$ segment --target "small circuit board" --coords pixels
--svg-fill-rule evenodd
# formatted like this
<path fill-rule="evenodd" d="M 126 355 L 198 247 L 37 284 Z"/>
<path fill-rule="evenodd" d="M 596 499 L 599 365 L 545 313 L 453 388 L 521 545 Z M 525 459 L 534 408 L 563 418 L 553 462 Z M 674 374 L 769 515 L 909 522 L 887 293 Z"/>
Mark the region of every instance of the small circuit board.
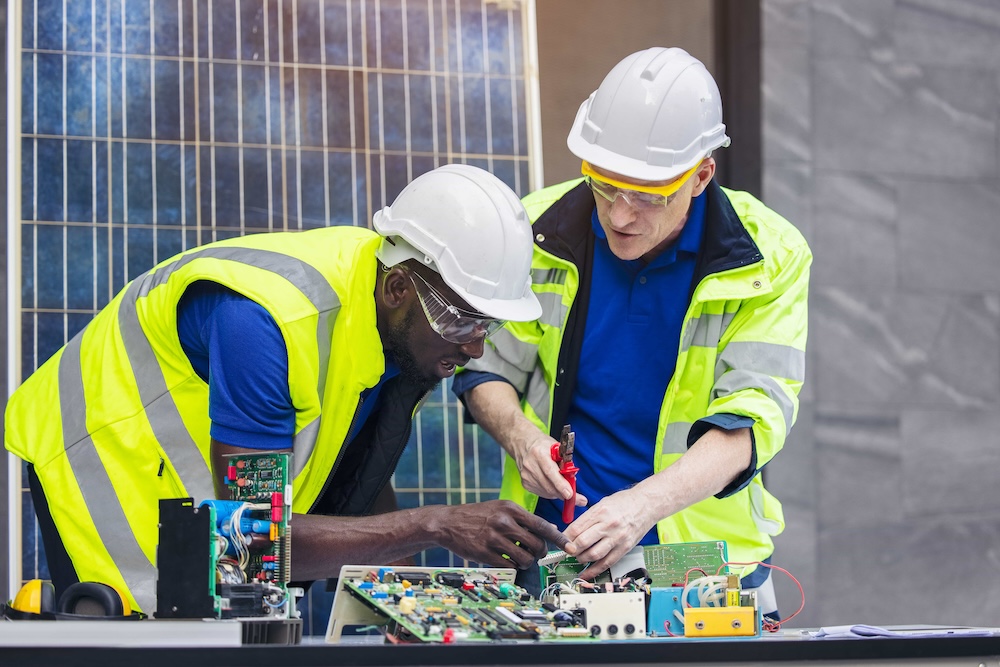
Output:
<path fill-rule="evenodd" d="M 239 550 L 239 541 L 232 538 L 233 529 L 238 528 L 244 539 L 246 562 L 244 569 L 247 580 L 270 583 L 283 588 L 290 580 L 290 552 L 291 530 L 289 521 L 291 500 L 287 454 L 236 455 L 230 458 L 226 479 L 233 501 L 242 504 L 241 520 L 238 525 L 230 514 L 228 526 L 223 520 L 218 522 L 220 532 L 230 538 L 229 554 Z"/>
<path fill-rule="evenodd" d="M 637 546 L 611 569 L 604 572 L 591 579 L 591 583 L 604 584 L 631 573 L 636 574 L 640 571 L 653 587 L 681 586 L 691 571 L 699 571 L 703 574 L 726 574 L 727 548 L 725 541 L 707 541 L 646 546 Z M 539 561 L 540 577 L 544 587 L 559 583 L 571 583 L 588 565 L 562 552 L 555 552 Z"/>
<path fill-rule="evenodd" d="M 342 570 L 327 637 L 328 642 L 338 642 L 344 626 L 368 623 L 385 627 L 386 636 L 395 642 L 483 642 L 503 640 L 546 641 L 593 639 L 590 629 L 580 615 L 553 604 L 542 604 L 514 582 L 514 569 L 408 568 L 397 569 L 374 566 L 345 566 Z"/>
<path fill-rule="evenodd" d="M 291 513 L 290 454 L 270 453 L 242 454 L 229 457 L 224 479 L 231 500 L 207 499 L 196 505 L 191 498 L 160 500 L 160 538 L 157 557 L 158 579 L 156 617 L 161 618 L 224 618 L 282 620 L 297 618 L 294 601 L 288 587 L 291 563 Z"/>
<path fill-rule="evenodd" d="M 643 558 L 647 575 L 653 587 L 682 586 L 692 570 L 700 570 L 703 575 L 727 574 L 726 564 L 728 562 L 726 541 L 705 541 L 647 546 L 643 547 Z"/>

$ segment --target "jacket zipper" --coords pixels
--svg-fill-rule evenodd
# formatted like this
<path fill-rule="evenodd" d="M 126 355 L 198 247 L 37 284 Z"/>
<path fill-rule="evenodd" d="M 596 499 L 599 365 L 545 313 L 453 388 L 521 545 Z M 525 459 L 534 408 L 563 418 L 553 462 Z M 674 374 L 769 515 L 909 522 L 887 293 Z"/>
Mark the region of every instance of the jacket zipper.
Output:
<path fill-rule="evenodd" d="M 379 489 L 383 489 L 389 481 L 394 473 L 396 465 L 402 454 L 405 448 L 405 444 L 408 440 L 412 432 L 413 422 L 412 417 L 408 423 L 405 435 L 403 439 L 403 446 L 396 446 L 396 454 L 391 465 L 387 467 L 388 474 L 383 476 L 379 484 Z M 416 407 L 434 390 L 431 390 L 420 396 L 411 409 L 411 416 Z M 376 495 L 365 509 L 366 513 L 370 511 L 377 497 Z"/>
<path fill-rule="evenodd" d="M 316 508 L 328 489 L 342 460 L 343 456 L 346 451 L 347 447 L 346 437 L 351 435 L 356 421 L 365 400 L 363 397 L 359 397 L 359 401 L 349 427 L 347 434 L 333 465 L 321 490 L 307 512 L 310 513 Z"/>

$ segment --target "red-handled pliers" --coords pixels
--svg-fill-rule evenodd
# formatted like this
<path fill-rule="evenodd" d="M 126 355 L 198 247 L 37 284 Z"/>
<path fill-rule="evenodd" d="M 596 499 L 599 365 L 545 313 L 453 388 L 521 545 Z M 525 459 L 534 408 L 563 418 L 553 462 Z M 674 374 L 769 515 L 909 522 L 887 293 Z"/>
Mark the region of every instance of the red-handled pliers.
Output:
<path fill-rule="evenodd" d="M 551 446 L 550 455 L 553 461 L 559 464 L 559 472 L 570 485 L 572 490 L 572 496 L 564 501 L 562 520 L 567 524 L 573 522 L 576 502 L 576 474 L 580 469 L 574 465 L 572 458 L 575 445 L 575 433 L 571 431 L 570 425 L 565 425 L 562 430 L 560 441 Z"/>

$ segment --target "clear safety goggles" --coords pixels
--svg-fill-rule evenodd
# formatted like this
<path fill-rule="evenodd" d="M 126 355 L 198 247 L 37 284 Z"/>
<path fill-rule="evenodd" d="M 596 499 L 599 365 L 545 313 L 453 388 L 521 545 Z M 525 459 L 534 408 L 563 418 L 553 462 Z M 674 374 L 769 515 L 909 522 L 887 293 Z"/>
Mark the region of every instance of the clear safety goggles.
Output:
<path fill-rule="evenodd" d="M 504 326 L 505 321 L 487 317 L 482 314 L 459 309 L 450 303 L 421 276 L 413 271 L 408 271 L 423 311 L 432 329 L 445 340 L 460 345 L 471 343 L 488 337 Z"/>
<path fill-rule="evenodd" d="M 631 206 L 635 208 L 655 208 L 667 206 L 674 195 L 698 169 L 700 162 L 676 179 L 667 185 L 654 187 L 645 187 L 612 179 L 597 173 L 588 162 L 583 160 L 581 170 L 590 189 L 612 204 L 620 196 Z"/>

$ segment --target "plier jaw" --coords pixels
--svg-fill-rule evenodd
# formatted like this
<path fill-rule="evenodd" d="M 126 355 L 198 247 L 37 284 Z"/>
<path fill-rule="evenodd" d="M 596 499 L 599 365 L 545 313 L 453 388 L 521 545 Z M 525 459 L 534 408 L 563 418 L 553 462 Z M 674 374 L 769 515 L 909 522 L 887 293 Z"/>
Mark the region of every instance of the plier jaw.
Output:
<path fill-rule="evenodd" d="M 564 500 L 562 519 L 567 525 L 573 521 L 576 503 L 576 475 L 579 470 L 574 464 L 572 458 L 575 447 L 575 434 L 567 423 L 563 428 L 559 442 L 551 446 L 550 455 L 553 461 L 559 464 L 559 472 L 570 485 L 572 490 L 572 494 L 569 499 Z"/>

